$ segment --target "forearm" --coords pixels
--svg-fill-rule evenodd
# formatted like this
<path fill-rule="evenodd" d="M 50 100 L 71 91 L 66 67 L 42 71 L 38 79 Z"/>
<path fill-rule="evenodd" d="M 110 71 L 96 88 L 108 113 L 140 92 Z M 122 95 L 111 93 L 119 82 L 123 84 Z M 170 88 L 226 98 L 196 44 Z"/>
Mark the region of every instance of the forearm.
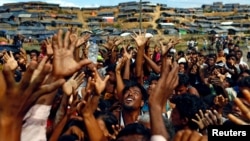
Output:
<path fill-rule="evenodd" d="M 120 71 L 116 71 L 116 86 L 117 84 L 116 88 L 117 92 L 117 96 L 118 100 L 121 100 L 122 98 L 122 91 L 125 86 L 122 79 Z"/>
<path fill-rule="evenodd" d="M 150 121 L 151 131 L 152 135 L 161 135 L 165 137 L 167 140 L 169 137 L 168 133 L 165 127 L 164 121 L 162 115 L 162 108 L 161 106 L 153 105 L 155 106 L 150 106 L 149 113 L 150 111 Z"/>
<path fill-rule="evenodd" d="M 144 54 L 144 57 L 147 63 L 150 67 L 151 68 L 155 71 L 153 72 L 160 73 L 161 72 L 160 67 L 152 60 L 147 56 Z"/>
<path fill-rule="evenodd" d="M 5 120 L 1 119 L 1 116 L 0 118 L 0 141 L 20 141 L 21 139 L 22 122 L 22 119 L 9 119 Z"/>
<path fill-rule="evenodd" d="M 105 138 L 103 133 L 98 124 L 94 116 L 92 115 L 94 114 L 89 114 L 91 115 L 87 115 L 83 116 L 84 121 L 86 129 L 87 129 L 88 136 L 90 141 L 107 141 L 107 138 Z"/>
<path fill-rule="evenodd" d="M 66 114 L 64 117 L 58 124 L 54 129 L 52 134 L 49 140 L 50 141 L 58 141 L 58 139 L 60 136 L 62 132 L 64 127 L 66 124 L 68 120 L 68 116 Z"/>
<path fill-rule="evenodd" d="M 125 65 L 125 69 L 123 75 L 123 79 L 129 80 L 130 78 L 130 66 L 131 62 L 129 61 L 131 61 L 129 58 L 127 61 L 126 59 Z"/>
<path fill-rule="evenodd" d="M 58 108 L 54 122 L 54 124 L 55 126 L 53 127 L 57 126 L 57 124 L 59 124 L 63 118 L 66 113 L 67 108 L 68 104 L 68 96 L 65 94 L 64 93 L 59 107 L 60 108 Z"/>
<path fill-rule="evenodd" d="M 143 58 L 144 51 L 144 47 L 139 47 L 136 57 L 136 68 L 135 66 L 136 73 L 136 77 L 139 78 L 141 77 L 142 73 Z"/>

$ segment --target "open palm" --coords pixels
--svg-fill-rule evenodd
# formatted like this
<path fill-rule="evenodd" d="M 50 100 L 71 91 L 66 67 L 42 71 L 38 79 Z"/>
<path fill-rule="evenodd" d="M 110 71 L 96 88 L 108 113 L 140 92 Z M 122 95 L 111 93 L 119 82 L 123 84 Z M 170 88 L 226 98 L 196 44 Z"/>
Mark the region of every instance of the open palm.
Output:
<path fill-rule="evenodd" d="M 91 61 L 86 59 L 79 61 L 81 62 L 77 62 L 74 59 L 73 53 L 75 48 L 77 39 L 71 42 L 69 41 L 69 37 L 70 31 L 67 31 L 66 35 L 65 36 L 64 41 L 62 41 L 62 32 L 61 29 L 58 33 L 58 35 L 55 35 L 52 40 L 53 40 L 53 48 L 54 52 L 53 61 L 53 74 L 57 76 L 63 77 L 72 75 L 74 73 L 83 67 L 83 66 L 88 64 L 92 62 Z"/>

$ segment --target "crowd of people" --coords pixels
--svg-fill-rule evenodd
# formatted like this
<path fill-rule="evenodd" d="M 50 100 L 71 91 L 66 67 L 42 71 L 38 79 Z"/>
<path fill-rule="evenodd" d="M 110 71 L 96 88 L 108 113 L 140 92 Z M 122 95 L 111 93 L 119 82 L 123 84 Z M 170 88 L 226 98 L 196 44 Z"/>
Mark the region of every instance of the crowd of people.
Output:
<path fill-rule="evenodd" d="M 232 125 L 245 125 L 250 124 L 250 72 L 249 67 L 243 59 L 243 48 L 240 39 L 228 36 L 224 37 L 203 38 L 204 43 L 199 45 L 196 41 L 187 43 L 187 50 L 176 50 L 174 46 L 183 41 L 179 39 L 171 39 L 167 41 L 162 39 L 156 40 L 145 36 L 145 32 L 140 31 L 131 35 L 133 42 L 129 43 L 117 38 L 107 38 L 106 42 L 99 46 L 99 52 L 96 63 L 88 60 L 88 54 L 90 34 L 78 35 L 76 30 L 70 29 L 65 32 L 61 30 L 50 39 L 44 40 L 40 51 L 32 50 L 28 53 L 22 48 L 16 53 L 5 51 L 0 54 L 3 65 L 0 72 L 0 141 L 103 141 L 208 141 L 208 126 L 213 125 L 227 126 Z"/>

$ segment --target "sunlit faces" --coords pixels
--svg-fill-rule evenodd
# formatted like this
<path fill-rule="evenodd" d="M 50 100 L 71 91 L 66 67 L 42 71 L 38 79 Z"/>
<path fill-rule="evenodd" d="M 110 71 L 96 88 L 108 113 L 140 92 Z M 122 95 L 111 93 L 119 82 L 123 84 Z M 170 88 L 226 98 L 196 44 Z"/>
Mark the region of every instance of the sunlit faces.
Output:
<path fill-rule="evenodd" d="M 143 106 L 144 103 L 141 91 L 138 87 L 134 86 L 135 87 L 131 87 L 124 93 L 123 98 L 123 104 L 125 108 L 133 109 L 137 109 Z"/>

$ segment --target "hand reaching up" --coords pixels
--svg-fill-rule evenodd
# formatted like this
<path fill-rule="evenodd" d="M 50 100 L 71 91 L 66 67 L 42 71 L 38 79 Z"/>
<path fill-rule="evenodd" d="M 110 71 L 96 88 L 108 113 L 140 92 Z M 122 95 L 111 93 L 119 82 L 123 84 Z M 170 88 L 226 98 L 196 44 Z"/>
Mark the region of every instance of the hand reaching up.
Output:
<path fill-rule="evenodd" d="M 9 55 L 8 52 L 5 52 L 3 56 L 3 58 L 5 62 L 5 66 L 7 67 L 7 66 L 12 70 L 10 71 L 14 71 L 18 66 L 18 64 L 13 55 L 12 51 L 11 50 Z"/>
<path fill-rule="evenodd" d="M 208 126 L 209 125 L 208 121 L 207 121 L 205 116 L 203 115 L 205 115 L 202 110 L 199 110 L 199 113 L 195 113 L 197 114 L 195 115 L 197 119 L 192 119 L 192 121 L 196 123 L 199 127 L 200 130 L 202 130 Z"/>
<path fill-rule="evenodd" d="M 51 40 L 47 38 L 45 41 L 46 51 L 46 55 L 50 57 L 51 56 L 53 56 L 54 52 L 53 53 L 52 42 Z"/>
<path fill-rule="evenodd" d="M 20 64 L 26 65 L 27 63 L 27 54 L 24 48 L 20 48 L 20 56 L 18 62 Z"/>
<path fill-rule="evenodd" d="M 106 43 L 102 45 L 104 46 L 104 47 L 110 51 L 113 51 L 116 47 L 122 43 L 123 39 L 119 39 L 116 37 L 112 38 L 111 39 L 108 35 Z"/>
<path fill-rule="evenodd" d="M 45 94 L 47 94 L 55 90 L 65 82 L 64 79 L 60 79 L 54 82 L 47 85 L 42 84 L 45 78 L 49 73 L 49 66 L 45 64 L 39 75 L 35 77 L 31 83 L 31 77 L 34 73 L 38 66 L 37 62 L 32 61 L 29 65 L 29 66 L 26 72 L 24 73 L 23 77 L 19 83 L 16 83 L 14 79 L 13 74 L 10 70 L 10 67 L 6 66 L 3 71 L 3 78 L 4 76 L 3 82 L 6 86 L 6 91 L 1 94 L 0 97 L 0 106 L 2 107 L 0 110 L 0 115 L 1 119 L 10 120 L 10 119 L 14 119 L 15 123 L 20 122 L 22 123 L 22 120 L 24 116 L 29 109 L 39 97 Z"/>
<path fill-rule="evenodd" d="M 62 88 L 65 94 L 70 95 L 74 92 L 72 91 L 75 90 L 83 83 L 84 79 L 83 79 L 85 75 L 84 72 L 81 72 L 79 75 L 78 72 L 75 73 L 71 76 L 73 77 L 69 77 L 71 78 L 67 80 L 66 83 L 63 84 Z"/>
<path fill-rule="evenodd" d="M 146 32 L 144 33 L 141 32 L 141 30 L 139 30 L 139 34 L 138 34 L 134 32 L 134 35 L 131 35 L 131 36 L 135 41 L 138 47 L 138 48 L 145 47 L 145 46 L 148 42 L 150 39 L 150 38 L 145 36 L 146 34 Z"/>
<path fill-rule="evenodd" d="M 198 131 L 184 130 L 180 130 L 182 131 L 178 131 L 174 137 L 173 141 L 208 141 L 208 137 L 206 136 L 201 136 L 200 133 L 196 132 Z"/>
<path fill-rule="evenodd" d="M 162 54 L 163 56 L 166 55 L 169 50 L 174 46 L 179 43 L 179 40 L 170 39 L 168 42 L 169 43 L 164 44 L 161 39 L 160 41 L 159 39 L 159 41 L 161 48 Z"/>
<path fill-rule="evenodd" d="M 68 30 L 66 33 L 64 39 L 62 39 L 63 31 L 59 29 L 58 34 L 57 34 L 53 36 L 52 41 L 54 55 L 53 62 L 53 74 L 58 77 L 61 77 L 70 76 L 87 64 L 91 63 L 91 61 L 86 59 L 79 61 L 81 62 L 76 62 L 74 59 L 73 53 L 76 46 L 77 40 L 77 39 L 70 41 L 69 37 L 71 33 Z"/>

